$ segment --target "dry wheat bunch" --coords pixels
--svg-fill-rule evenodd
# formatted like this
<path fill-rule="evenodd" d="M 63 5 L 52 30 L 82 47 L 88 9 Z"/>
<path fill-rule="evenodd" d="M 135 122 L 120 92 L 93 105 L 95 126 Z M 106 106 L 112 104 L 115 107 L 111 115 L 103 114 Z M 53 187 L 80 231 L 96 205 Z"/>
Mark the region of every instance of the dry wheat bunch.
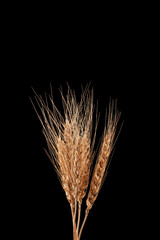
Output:
<path fill-rule="evenodd" d="M 97 197 L 106 175 L 108 169 L 110 156 L 115 142 L 115 136 L 117 124 L 121 113 L 117 111 L 116 102 L 112 101 L 109 107 L 107 124 L 104 130 L 102 141 L 93 172 L 88 195 L 86 202 L 87 207 L 85 217 L 80 229 L 79 231 L 81 208 L 82 201 L 86 194 L 88 188 L 91 171 L 91 167 L 95 154 L 94 147 L 98 118 L 96 114 L 94 129 L 93 132 L 93 113 L 94 109 L 93 102 L 93 89 L 89 92 L 89 84 L 82 92 L 81 98 L 79 103 L 77 102 L 75 94 L 68 86 L 68 92 L 66 98 L 64 96 L 61 90 L 61 94 L 64 111 L 64 116 L 62 116 L 60 112 L 54 104 L 52 91 L 49 97 L 52 108 L 50 107 L 46 96 L 46 101 L 35 93 L 35 99 L 41 111 L 41 116 L 38 112 L 32 101 L 32 103 L 42 125 L 44 135 L 47 143 L 48 149 L 47 154 L 54 166 L 63 189 L 64 189 L 66 196 L 71 208 L 73 227 L 73 240 L 80 240 L 81 234 L 89 212 L 93 205 Z"/>

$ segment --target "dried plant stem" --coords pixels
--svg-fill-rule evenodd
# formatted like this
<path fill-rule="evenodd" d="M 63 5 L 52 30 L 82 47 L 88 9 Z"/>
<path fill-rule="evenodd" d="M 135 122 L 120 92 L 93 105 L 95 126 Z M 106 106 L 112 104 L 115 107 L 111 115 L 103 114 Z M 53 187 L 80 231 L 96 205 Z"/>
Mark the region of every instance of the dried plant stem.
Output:
<path fill-rule="evenodd" d="M 74 211 L 72 206 L 71 208 L 72 219 L 73 231 L 73 238 L 74 240 L 74 235 L 75 235 L 74 231 L 75 227 L 74 216 Z"/>
<path fill-rule="evenodd" d="M 85 216 L 82 224 L 81 227 L 78 237 L 78 240 L 80 240 L 82 232 L 83 229 L 87 219 L 89 212 L 90 211 L 86 211 L 85 214 Z"/>
<path fill-rule="evenodd" d="M 78 215 L 77 228 L 77 234 L 78 236 L 79 228 L 80 221 L 81 211 L 81 204 L 82 203 L 78 202 Z"/>
<path fill-rule="evenodd" d="M 74 231 L 75 237 L 74 235 L 74 240 L 78 240 L 78 238 L 76 226 L 76 222 L 77 210 L 77 201 L 75 198 L 75 205 L 74 218 Z"/>
<path fill-rule="evenodd" d="M 75 219 L 76 213 L 75 214 L 76 207 L 74 211 L 73 207 L 71 207 L 72 218 L 73 230 L 73 240 L 78 240 L 78 237 L 76 229 L 76 223 Z"/>

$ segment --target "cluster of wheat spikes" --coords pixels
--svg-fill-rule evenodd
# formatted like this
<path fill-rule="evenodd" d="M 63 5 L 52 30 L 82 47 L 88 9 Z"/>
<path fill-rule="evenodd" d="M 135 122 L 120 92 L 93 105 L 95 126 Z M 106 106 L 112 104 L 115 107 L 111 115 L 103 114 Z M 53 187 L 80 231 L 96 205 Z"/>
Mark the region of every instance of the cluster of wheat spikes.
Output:
<path fill-rule="evenodd" d="M 49 152 L 47 153 L 55 168 L 62 187 L 65 191 L 66 197 L 70 205 L 71 209 L 73 225 L 73 240 L 80 240 L 83 228 L 89 212 L 93 205 L 103 184 L 108 168 L 110 156 L 115 142 L 116 127 L 120 117 L 120 112 L 117 110 L 116 101 L 110 101 L 107 119 L 100 147 L 90 183 L 90 187 L 86 201 L 86 210 L 84 219 L 80 229 L 80 218 L 82 201 L 86 194 L 88 187 L 91 174 L 91 166 L 95 155 L 94 146 L 95 141 L 98 118 L 97 116 L 96 118 L 93 132 L 93 113 L 94 109 L 93 102 L 93 90 L 89 91 L 89 85 L 82 92 L 81 99 L 79 103 L 78 103 L 74 92 L 68 86 L 68 92 L 66 98 L 63 95 L 61 90 L 62 101 L 64 109 L 64 115 L 63 117 L 53 102 L 52 91 L 49 97 L 52 107 L 48 105 L 47 97 L 44 102 L 43 98 L 35 93 L 35 98 L 41 111 L 41 115 L 37 111 L 34 104 L 33 105 L 43 128 L 43 132 L 47 143 Z"/>

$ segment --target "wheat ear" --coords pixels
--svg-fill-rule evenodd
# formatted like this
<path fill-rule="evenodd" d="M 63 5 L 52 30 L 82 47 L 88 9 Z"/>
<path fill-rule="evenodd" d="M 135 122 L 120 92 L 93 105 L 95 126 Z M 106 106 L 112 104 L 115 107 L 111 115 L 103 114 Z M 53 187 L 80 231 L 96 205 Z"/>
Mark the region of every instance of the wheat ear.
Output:
<path fill-rule="evenodd" d="M 66 197 L 70 205 L 71 209 L 73 225 L 73 234 L 74 240 L 78 240 L 78 233 L 80 221 L 81 205 L 86 192 L 88 186 L 90 173 L 90 169 L 93 157 L 93 149 L 95 137 L 95 133 L 91 143 L 93 108 L 93 91 L 89 92 L 89 88 L 88 85 L 81 95 L 81 100 L 79 104 L 77 103 L 75 95 L 73 91 L 68 87 L 68 93 L 65 99 L 61 91 L 63 107 L 64 105 L 64 118 L 60 113 L 55 105 L 51 95 L 50 99 L 52 106 L 52 110 L 50 110 L 47 98 L 45 102 L 40 95 L 39 97 L 35 92 L 35 98 L 38 105 L 41 111 L 41 117 L 33 103 L 33 105 L 43 128 L 43 133 L 45 137 L 47 144 L 49 153 L 46 151 L 49 157 L 55 168 L 62 187 L 65 191 Z M 76 225 L 77 204 L 78 202 L 78 214 L 77 227 Z"/>
<path fill-rule="evenodd" d="M 105 128 L 99 153 L 97 159 L 92 176 L 90 187 L 88 195 L 86 202 L 87 207 L 86 209 L 85 216 L 79 235 L 79 239 L 80 239 L 83 228 L 87 218 L 88 214 L 94 203 L 97 197 L 105 179 L 107 172 L 109 164 L 109 161 L 112 150 L 115 143 L 115 136 L 117 124 L 119 120 L 120 116 L 120 112 L 118 112 L 116 105 L 116 101 L 111 101 L 109 107 L 108 118 L 108 122 L 106 127 Z"/>
<path fill-rule="evenodd" d="M 87 205 L 83 222 L 79 232 L 81 209 L 81 205 L 84 197 L 85 197 L 89 183 L 91 165 L 95 154 L 93 150 L 95 141 L 97 125 L 97 121 L 96 120 L 94 135 L 92 136 L 93 124 L 93 90 L 89 92 L 89 85 L 82 93 L 80 103 L 77 102 L 74 92 L 68 87 L 68 92 L 66 98 L 63 95 L 61 90 L 62 101 L 64 109 L 64 115 L 63 117 L 53 102 L 52 94 L 50 97 L 50 101 L 52 106 L 52 111 L 49 107 L 48 100 L 44 101 L 41 96 L 38 96 L 35 92 L 35 99 L 41 111 L 41 114 L 39 114 L 34 104 L 33 105 L 40 121 L 42 125 L 43 133 L 47 142 L 48 150 L 46 152 L 54 166 L 63 189 L 64 189 L 66 197 L 70 205 L 73 225 L 73 240 L 80 240 L 83 228 L 89 212 L 93 205 L 97 197 L 105 179 L 110 161 L 110 157 L 116 140 L 115 135 L 117 126 L 120 116 L 120 112 L 117 110 L 116 101 L 111 101 L 109 107 L 107 124 L 105 128 L 100 148 L 94 169 L 86 202 Z"/>

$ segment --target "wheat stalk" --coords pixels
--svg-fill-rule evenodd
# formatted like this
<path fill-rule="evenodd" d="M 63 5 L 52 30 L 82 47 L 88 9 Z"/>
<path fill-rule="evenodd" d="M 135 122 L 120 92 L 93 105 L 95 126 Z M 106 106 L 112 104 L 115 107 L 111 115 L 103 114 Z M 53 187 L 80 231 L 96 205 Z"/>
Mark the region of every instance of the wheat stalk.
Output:
<path fill-rule="evenodd" d="M 106 177 L 110 161 L 110 156 L 115 143 L 115 137 L 116 129 L 120 116 L 120 111 L 119 113 L 116 106 L 116 102 L 112 101 L 113 102 L 110 102 L 107 127 L 105 127 L 105 128 L 100 149 L 93 172 L 88 195 L 86 202 L 87 207 L 85 213 L 85 217 L 79 234 L 79 238 L 80 238 L 83 228 L 87 218 L 88 214 L 94 203 L 97 197 Z"/>
<path fill-rule="evenodd" d="M 91 165 L 95 154 L 93 150 L 95 141 L 98 118 L 96 118 L 95 130 L 92 136 L 93 128 L 93 89 L 90 93 L 89 84 L 82 93 L 80 103 L 77 102 L 74 92 L 68 87 L 68 92 L 66 98 L 63 95 L 61 90 L 62 101 L 64 109 L 64 116 L 62 116 L 53 101 L 53 97 L 51 94 L 50 99 L 52 106 L 52 111 L 49 107 L 48 100 L 44 101 L 41 96 L 38 96 L 35 92 L 35 99 L 41 111 L 41 116 L 38 112 L 34 104 L 33 105 L 40 121 L 42 125 L 44 135 L 47 143 L 48 149 L 47 153 L 56 170 L 59 179 L 63 189 L 64 189 L 66 196 L 71 208 L 73 227 L 73 240 L 80 240 L 81 234 L 89 212 L 93 205 L 97 197 L 104 180 L 109 162 L 109 158 L 114 145 L 114 138 L 118 121 L 121 114 L 117 111 L 115 102 L 110 103 L 107 126 L 104 131 L 104 134 L 100 149 L 92 176 L 90 187 L 86 203 L 87 206 L 84 220 L 79 231 L 81 210 L 81 205 L 86 193 L 89 183 Z"/>

